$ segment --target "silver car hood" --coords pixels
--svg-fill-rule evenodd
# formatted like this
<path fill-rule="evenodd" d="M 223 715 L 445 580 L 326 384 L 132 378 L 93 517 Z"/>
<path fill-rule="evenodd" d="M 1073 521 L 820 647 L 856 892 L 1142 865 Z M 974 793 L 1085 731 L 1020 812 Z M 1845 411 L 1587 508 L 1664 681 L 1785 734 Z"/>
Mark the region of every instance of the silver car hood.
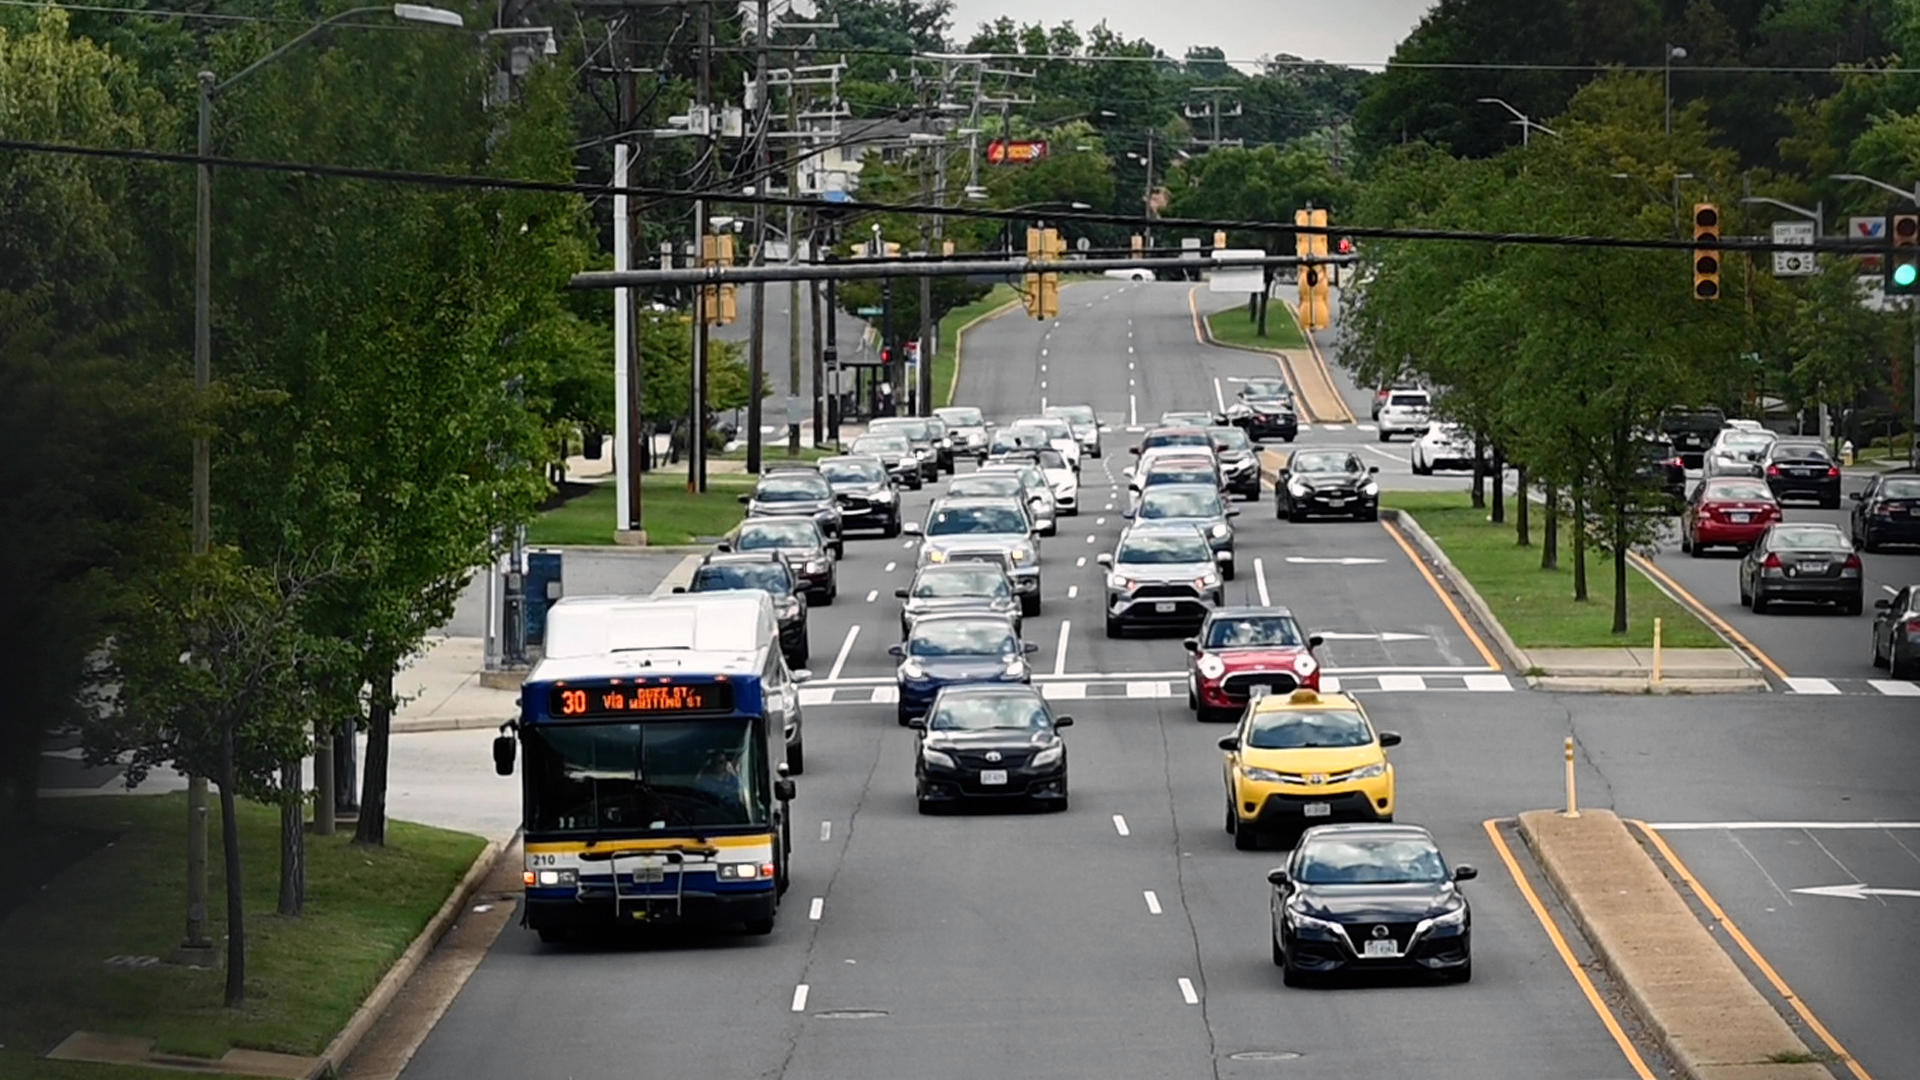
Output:
<path fill-rule="evenodd" d="M 1190 582 L 1195 579 L 1217 574 L 1217 564 L 1210 560 L 1203 563 L 1146 564 L 1140 563 L 1116 563 L 1112 570 L 1126 577 L 1145 582 Z"/>

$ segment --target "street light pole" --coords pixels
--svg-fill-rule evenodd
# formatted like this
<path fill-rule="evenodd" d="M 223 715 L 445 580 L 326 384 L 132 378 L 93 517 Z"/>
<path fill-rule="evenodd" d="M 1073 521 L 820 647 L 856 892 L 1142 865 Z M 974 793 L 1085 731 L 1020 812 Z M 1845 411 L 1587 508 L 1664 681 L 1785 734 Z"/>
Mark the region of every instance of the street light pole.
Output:
<path fill-rule="evenodd" d="M 1536 128 L 1556 137 L 1560 137 L 1560 132 L 1538 123 L 1506 101 L 1496 97 L 1483 97 L 1477 99 L 1478 103 L 1498 105 L 1510 112 L 1516 119 L 1512 122 L 1522 127 L 1523 135 L 1523 147 L 1530 145 L 1530 131 Z"/>
<path fill-rule="evenodd" d="M 1664 98 L 1665 134 L 1672 135 L 1672 105 L 1671 82 L 1672 60 L 1688 58 L 1687 49 L 1669 43 L 1665 47 L 1663 63 L 1664 75 Z"/>

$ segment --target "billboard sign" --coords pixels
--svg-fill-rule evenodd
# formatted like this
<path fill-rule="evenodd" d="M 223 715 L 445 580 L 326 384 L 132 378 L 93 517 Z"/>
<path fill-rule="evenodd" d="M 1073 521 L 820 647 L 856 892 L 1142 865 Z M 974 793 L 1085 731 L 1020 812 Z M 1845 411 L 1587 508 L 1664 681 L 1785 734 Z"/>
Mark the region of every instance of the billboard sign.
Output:
<path fill-rule="evenodd" d="M 1030 163 L 1045 158 L 1048 153 L 1048 144 L 1045 140 L 1022 141 L 995 140 L 989 143 L 987 156 L 989 164 Z"/>
<path fill-rule="evenodd" d="M 1848 235 L 1851 239 L 1884 242 L 1886 238 L 1886 218 L 1882 216 L 1855 216 L 1849 218 Z M 1859 271 L 1863 274 L 1879 274 L 1882 270 L 1882 257 L 1877 254 L 1859 256 Z"/>

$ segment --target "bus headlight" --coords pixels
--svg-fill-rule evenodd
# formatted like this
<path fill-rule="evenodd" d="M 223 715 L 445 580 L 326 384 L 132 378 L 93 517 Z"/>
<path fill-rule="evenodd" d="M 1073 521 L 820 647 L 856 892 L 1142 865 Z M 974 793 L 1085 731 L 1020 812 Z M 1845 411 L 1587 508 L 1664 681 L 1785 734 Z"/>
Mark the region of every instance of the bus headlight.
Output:
<path fill-rule="evenodd" d="M 776 869 L 773 863 L 758 863 L 745 862 L 741 863 L 719 863 L 717 876 L 721 880 L 736 880 L 740 881 L 773 879 Z"/>

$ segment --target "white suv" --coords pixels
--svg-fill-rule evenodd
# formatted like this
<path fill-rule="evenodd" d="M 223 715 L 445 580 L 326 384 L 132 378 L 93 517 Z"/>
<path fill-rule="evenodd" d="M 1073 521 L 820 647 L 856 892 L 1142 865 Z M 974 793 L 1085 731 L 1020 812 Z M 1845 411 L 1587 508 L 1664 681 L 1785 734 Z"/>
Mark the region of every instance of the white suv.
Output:
<path fill-rule="evenodd" d="M 1425 434 L 1431 426 L 1429 394 L 1425 390 L 1409 389 L 1393 389 L 1377 416 L 1377 429 L 1380 442 L 1388 442 L 1396 434 L 1416 436 Z"/>

